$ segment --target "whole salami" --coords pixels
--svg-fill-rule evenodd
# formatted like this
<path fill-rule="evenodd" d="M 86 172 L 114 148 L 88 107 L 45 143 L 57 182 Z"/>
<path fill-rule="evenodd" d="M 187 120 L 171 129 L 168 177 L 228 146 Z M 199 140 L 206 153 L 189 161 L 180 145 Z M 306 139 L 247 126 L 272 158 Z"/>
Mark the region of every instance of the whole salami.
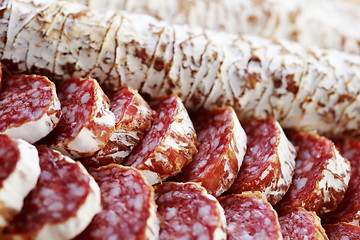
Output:
<path fill-rule="evenodd" d="M 92 156 L 81 160 L 84 165 L 87 166 L 97 167 L 113 163 L 121 164 L 131 151 L 140 141 L 148 130 L 150 129 L 154 116 L 154 112 L 147 103 L 140 95 L 137 91 L 129 87 L 123 87 L 115 91 L 108 92 L 107 94 L 110 100 L 110 110 L 114 113 L 116 120 L 114 133 L 112 135 L 106 145 Z"/>
<path fill-rule="evenodd" d="M 346 222 L 360 227 L 360 142 L 350 140 L 338 144 L 338 146 L 342 155 L 351 162 L 351 177 L 349 182 L 349 186 L 345 194 L 344 198 L 335 211 L 329 213 L 323 216 L 323 223 L 329 223 Z"/>
<path fill-rule="evenodd" d="M 113 133 L 115 124 L 115 116 L 109 109 L 109 100 L 100 87 L 96 80 L 89 78 L 84 79 L 74 78 L 63 82 L 57 89 L 59 98 L 62 106 L 62 115 L 58 125 L 50 134 L 45 141 L 50 146 L 66 155 L 76 158 L 90 156 L 105 146 Z"/>
<path fill-rule="evenodd" d="M 332 211 L 336 209 L 338 205 L 342 200 L 348 187 L 350 176 L 350 162 L 340 155 L 339 151 L 332 141 L 324 137 L 321 137 L 315 133 L 311 132 L 308 133 L 295 130 L 287 131 L 287 136 L 297 149 L 297 153 L 295 171 L 292 183 L 288 191 L 280 202 L 274 207 L 279 211 L 285 211 L 297 207 L 302 207 L 309 211 L 314 211 L 319 216 Z"/>
<path fill-rule="evenodd" d="M 234 111 L 230 106 L 226 108 L 205 111 L 196 113 L 196 117 L 192 118 L 199 143 L 198 148 L 198 153 L 194 156 L 192 161 L 183 169 L 181 173 L 173 178 L 172 181 L 191 182 L 198 182 L 211 194 L 215 196 L 219 196 L 229 188 L 235 179 L 241 166 L 246 149 L 246 135 Z"/>
<path fill-rule="evenodd" d="M 89 172 L 94 178 L 100 187 L 103 210 L 96 215 L 88 227 L 75 239 L 77 240 L 125 239 L 129 240 L 134 239 L 142 240 L 149 239 L 158 239 L 159 231 L 159 221 L 157 217 L 155 200 L 154 199 L 154 190 L 146 181 L 141 172 L 133 168 L 112 164 L 95 169 L 91 169 Z"/>
<path fill-rule="evenodd" d="M 219 198 L 219 202 L 224 209 L 227 222 L 227 239 L 230 240 L 242 239 L 251 240 L 263 239 L 282 240 L 282 236 L 277 213 L 269 203 L 261 192 L 245 192 L 241 194 L 232 194 L 225 196 Z"/>
<path fill-rule="evenodd" d="M 360 235 L 360 228 L 359 226 L 355 226 L 351 224 L 345 223 L 339 223 L 335 224 L 324 224 L 323 226 L 329 239 L 330 240 L 358 240 Z"/>
<path fill-rule="evenodd" d="M 127 166 L 131 166 L 142 170 L 148 182 L 152 185 L 177 174 L 192 160 L 192 156 L 197 152 L 196 145 L 197 143 L 195 130 L 188 114 L 180 98 L 175 95 L 150 100 L 150 107 L 157 112 L 152 125 L 149 131 L 136 147 L 133 150 L 123 164 Z"/>
<path fill-rule="evenodd" d="M 14 137 L 23 139 L 31 143 L 33 143 L 41 139 L 50 133 L 58 123 L 61 115 L 60 104 L 56 91 L 55 86 L 48 78 L 36 75 L 16 75 L 4 79 L 2 83 L 2 88 L 0 92 L 0 133 L 4 133 Z"/>
<path fill-rule="evenodd" d="M 101 211 L 100 189 L 92 177 L 86 171 L 83 166 L 58 152 L 43 146 L 39 146 L 38 149 L 39 154 L 41 171 L 40 176 L 35 188 L 29 194 L 25 199 L 24 204 L 20 212 L 10 223 L 8 227 L 4 230 L 5 239 L 21 239 L 58 240 L 71 239 L 83 231 L 95 215 Z"/>
<path fill-rule="evenodd" d="M 298 239 L 319 240 L 328 240 L 327 236 L 323 227 L 322 227 L 320 218 L 313 212 L 309 212 L 302 208 L 296 208 L 289 212 L 285 213 L 279 215 L 279 222 L 281 226 L 281 229 L 284 240 Z"/>
<path fill-rule="evenodd" d="M 235 181 L 227 193 L 241 193 L 247 191 L 258 191 L 262 192 L 270 203 L 274 206 L 283 197 L 290 186 L 295 168 L 295 160 L 296 152 L 294 146 L 287 138 L 278 122 L 273 119 L 268 118 L 266 119 L 253 119 L 243 123 L 244 128 L 248 138 L 247 151 L 244 158 L 243 164 Z"/>
<path fill-rule="evenodd" d="M 226 223 L 224 211 L 217 200 L 213 196 L 208 194 L 205 189 L 196 183 L 186 183 L 166 182 L 155 186 L 155 198 L 158 205 L 158 213 L 161 219 L 160 226 L 160 240 L 177 239 L 201 239 L 226 240 Z"/>
<path fill-rule="evenodd" d="M 14 139 L 8 135 L 0 134 L 0 239 L 2 228 L 6 226 L 21 209 L 25 198 L 28 194 L 35 186 L 40 174 L 39 157 L 36 148 L 25 141 L 20 139 Z"/>
<path fill-rule="evenodd" d="M 232 106 L 241 121 L 252 118 L 274 118 L 285 128 L 298 128 L 305 131 L 316 130 L 320 134 L 336 137 L 360 137 L 360 71 L 360 56 L 347 54 L 339 51 L 314 48 L 306 48 L 294 42 L 214 31 L 186 26 L 172 25 L 149 16 L 111 10 L 103 11 L 92 10 L 81 4 L 68 1 L 2 0 L 0 4 L 2 10 L 0 28 L 0 57 L 4 66 L 12 73 L 31 72 L 45 74 L 55 81 L 60 81 L 73 77 L 85 77 L 90 75 L 99 80 L 104 87 L 111 88 L 128 85 L 151 97 L 167 96 L 171 93 L 179 95 L 189 110 L 205 108 Z"/>

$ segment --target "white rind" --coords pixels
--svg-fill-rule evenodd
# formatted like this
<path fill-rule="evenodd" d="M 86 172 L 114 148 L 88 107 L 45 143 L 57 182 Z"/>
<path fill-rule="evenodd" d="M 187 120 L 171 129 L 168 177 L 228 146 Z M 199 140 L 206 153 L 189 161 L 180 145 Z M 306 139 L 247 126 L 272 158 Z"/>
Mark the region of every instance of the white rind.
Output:
<path fill-rule="evenodd" d="M 12 214 L 4 218 L 4 216 L 0 214 L 0 228 L 6 226 L 8 222 L 12 218 L 14 214 L 18 213 L 21 209 L 23 205 L 23 201 L 28 194 L 35 186 L 37 182 L 38 178 L 40 174 L 39 157 L 36 148 L 23 140 L 17 139 L 16 141 L 18 145 L 18 149 L 20 153 L 19 159 L 13 172 L 4 180 L 2 188 L 0 190 L 0 198 L 1 214 L 7 215 Z"/>
<path fill-rule="evenodd" d="M 89 178 L 89 184 L 90 190 L 84 202 L 77 211 L 75 216 L 69 218 L 66 222 L 58 224 L 48 224 L 43 227 L 37 234 L 34 240 L 50 240 L 48 239 L 57 240 L 71 239 L 79 234 L 88 226 L 95 215 L 100 212 L 102 208 L 101 203 L 101 196 L 99 187 L 93 178 L 87 172 L 80 162 L 76 162 L 83 174 Z M 64 156 L 64 161 L 75 164 L 74 160 Z M 17 240 L 23 240 L 27 237 L 21 237 L 19 236 L 12 239 Z"/>

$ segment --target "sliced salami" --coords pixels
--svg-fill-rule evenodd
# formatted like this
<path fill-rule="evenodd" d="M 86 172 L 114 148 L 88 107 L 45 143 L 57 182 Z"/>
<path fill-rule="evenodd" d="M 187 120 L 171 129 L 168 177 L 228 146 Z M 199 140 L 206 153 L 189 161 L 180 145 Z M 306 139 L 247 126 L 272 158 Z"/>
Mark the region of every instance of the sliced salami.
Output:
<path fill-rule="evenodd" d="M 6 226 L 9 222 L 22 208 L 24 199 L 35 186 L 40 174 L 39 158 L 36 148 L 25 141 L 20 139 L 14 139 L 7 135 L 0 134 L 0 236 L 1 234 L 1 229 Z"/>
<path fill-rule="evenodd" d="M 47 239 L 58 240 L 71 239 L 83 231 L 95 215 L 100 212 L 101 208 L 100 190 L 93 178 L 89 175 L 81 164 L 74 161 L 58 152 L 42 146 L 38 147 L 41 172 L 36 186 L 25 199 L 23 208 L 19 214 L 12 220 L 10 224 L 5 230 L 5 236 L 9 239 Z"/>
<path fill-rule="evenodd" d="M 223 209 L 215 198 L 206 192 L 205 188 L 196 183 L 186 183 L 166 182 L 155 186 L 155 198 L 158 205 L 158 213 L 161 217 L 160 230 L 160 240 L 177 239 L 214 239 L 212 240 L 226 239 L 226 221 Z"/>
<path fill-rule="evenodd" d="M 295 168 L 295 161 L 296 151 L 293 145 L 287 138 L 278 122 L 273 119 L 268 118 L 266 119 L 253 119 L 244 123 L 243 125 L 247 135 L 248 139 L 247 151 L 245 155 L 243 164 L 237 177 L 234 183 L 227 193 L 241 193 L 247 191 L 258 191 L 262 192 L 270 203 L 274 206 L 283 197 L 290 186 Z"/>
<path fill-rule="evenodd" d="M 325 231 L 322 226 L 320 218 L 313 212 L 309 212 L 302 208 L 296 208 L 289 212 L 279 215 L 279 222 L 281 226 L 281 229 L 284 240 L 297 239 L 320 240 L 326 240 L 328 239 L 326 235 Z"/>
<path fill-rule="evenodd" d="M 355 226 L 351 224 L 345 223 L 339 223 L 335 224 L 324 224 L 323 226 L 329 239 L 330 240 L 358 240 L 360 235 L 360 228 L 359 226 Z"/>
<path fill-rule="evenodd" d="M 219 196 L 229 188 L 235 179 L 241 166 L 246 149 L 246 135 L 232 107 L 221 108 L 200 112 L 192 119 L 196 132 L 199 143 L 198 148 L 198 152 L 190 163 L 183 169 L 181 173 L 173 178 L 174 181 L 189 182 L 198 182 L 211 194 L 215 196 Z"/>
<path fill-rule="evenodd" d="M 347 141 L 340 144 L 338 146 L 342 155 L 351 162 L 351 177 L 349 182 L 349 186 L 345 194 L 344 198 L 335 211 L 329 213 L 323 216 L 323 223 L 329 223 L 346 222 L 360 227 L 360 142 L 356 141 Z"/>
<path fill-rule="evenodd" d="M 288 136 L 290 140 L 297 148 L 297 153 L 295 171 L 292 184 L 282 200 L 277 204 L 276 209 L 280 211 L 285 211 L 297 207 L 302 207 L 309 211 L 314 211 L 320 216 L 331 211 L 335 210 L 338 205 L 342 200 L 347 189 L 350 177 L 350 162 L 339 154 L 338 150 L 332 141 L 313 132 L 307 133 L 293 130 L 288 132 Z"/>
<path fill-rule="evenodd" d="M 159 221 L 157 217 L 155 200 L 154 199 L 154 191 L 151 185 L 148 184 L 141 172 L 133 168 L 111 164 L 95 169 L 91 169 L 90 173 L 98 184 L 100 188 L 103 210 L 98 214 L 94 218 L 88 227 L 79 236 L 75 238 L 76 240 L 117 239 L 159 239 Z"/>
<path fill-rule="evenodd" d="M 225 212 L 227 224 L 227 240 L 244 239 L 248 240 L 255 239 L 270 239 L 274 240 L 278 239 L 282 239 L 281 229 L 278 220 L 278 215 L 269 202 L 268 202 L 263 194 L 259 192 L 245 192 L 241 194 L 232 194 L 219 198 L 219 201 Z"/>
<path fill-rule="evenodd" d="M 62 116 L 57 127 L 51 133 L 46 140 L 47 144 L 66 155 L 76 158 L 90 156 L 105 146 L 113 133 L 115 124 L 115 116 L 109 109 L 109 100 L 100 87 L 96 80 L 89 78 L 84 79 L 74 78 L 63 82 L 58 88 L 58 95 L 62 105 Z"/>
<path fill-rule="evenodd" d="M 2 88 L 0 94 L 0 133 L 4 133 L 14 137 L 23 139 L 31 143 L 33 143 L 41 139 L 47 135 L 53 130 L 59 121 L 61 114 L 60 103 L 56 93 L 55 85 L 46 77 L 35 75 L 17 75 L 6 78 L 2 83 Z"/>
<path fill-rule="evenodd" d="M 131 166 L 143 170 L 144 175 L 150 184 L 155 184 L 177 174 L 192 160 L 192 156 L 197 152 L 196 146 L 197 142 L 194 128 L 189 116 L 180 98 L 175 95 L 171 95 L 167 97 L 158 98 L 151 100 L 150 104 L 151 108 L 157 112 L 150 130 L 140 142 L 133 150 L 123 165 Z"/>
<path fill-rule="evenodd" d="M 110 110 L 115 114 L 116 120 L 114 132 L 105 146 L 91 157 L 81 160 L 85 164 L 83 165 L 96 167 L 113 163 L 121 164 L 135 146 L 138 144 L 145 134 L 150 129 L 154 116 L 154 112 L 147 103 L 140 95 L 137 91 L 129 87 L 123 87 L 115 91 L 109 92 L 108 95 L 110 99 L 111 106 Z"/>

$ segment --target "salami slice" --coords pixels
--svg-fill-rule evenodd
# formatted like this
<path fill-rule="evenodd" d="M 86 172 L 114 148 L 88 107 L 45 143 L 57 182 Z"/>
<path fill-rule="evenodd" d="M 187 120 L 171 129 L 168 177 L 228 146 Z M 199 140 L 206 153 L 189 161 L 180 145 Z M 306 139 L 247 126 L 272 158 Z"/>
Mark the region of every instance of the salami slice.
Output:
<path fill-rule="evenodd" d="M 110 110 L 114 113 L 116 118 L 115 130 L 106 145 L 93 156 L 82 160 L 84 165 L 96 167 L 113 163 L 121 164 L 135 146 L 138 144 L 145 134 L 150 128 L 153 120 L 154 114 L 147 102 L 143 99 L 137 91 L 129 87 L 123 87 L 115 91 L 113 91 L 107 94 L 110 98 L 111 106 Z"/>
<path fill-rule="evenodd" d="M 0 133 L 4 133 L 12 136 L 16 138 L 21 138 L 31 143 L 33 143 L 45 137 L 49 132 L 53 130 L 59 121 L 61 113 L 59 100 L 56 93 L 55 86 L 48 78 L 36 75 L 16 75 L 4 79 L 0 95 Z"/>
<path fill-rule="evenodd" d="M 142 170 L 146 178 L 150 184 L 155 184 L 177 174 L 192 160 L 192 156 L 197 152 L 196 145 L 197 142 L 194 128 L 189 116 L 180 98 L 175 95 L 161 98 L 153 99 L 150 103 L 151 108 L 157 112 L 150 130 L 141 141 L 134 149 L 124 163 L 124 165 L 131 166 Z"/>
<path fill-rule="evenodd" d="M 281 229 L 278 220 L 278 216 L 276 212 L 266 199 L 262 193 L 258 192 L 245 192 L 241 194 L 232 194 L 225 196 L 219 198 L 219 202 L 224 209 L 227 223 L 227 240 L 244 239 L 248 240 L 255 239 L 253 240 L 262 239 L 270 239 L 274 240 L 278 239 L 282 239 Z"/>
<path fill-rule="evenodd" d="M 79 236 L 75 238 L 76 240 L 117 239 L 158 239 L 159 231 L 159 221 L 157 217 L 155 200 L 154 199 L 154 190 L 146 181 L 141 172 L 133 168 L 111 164 L 95 169 L 91 169 L 90 173 L 98 184 L 100 188 L 103 210 L 98 214 L 94 218 L 88 227 Z"/>
<path fill-rule="evenodd" d="M 42 146 L 38 147 L 41 172 L 36 186 L 25 199 L 23 207 L 21 211 L 11 222 L 5 230 L 5 236 L 9 239 L 47 239 L 58 240 L 71 239 L 83 231 L 93 218 L 101 209 L 100 191 L 98 186 L 94 180 L 86 171 L 81 164 L 74 161 L 58 152 Z"/>
<path fill-rule="evenodd" d="M 46 140 L 47 144 L 66 155 L 76 158 L 90 156 L 105 146 L 113 133 L 115 124 L 115 116 L 109 109 L 109 100 L 100 87 L 96 80 L 90 78 L 82 79 L 74 78 L 63 82 L 58 88 L 58 95 L 62 105 L 62 116 L 57 127 L 51 133 Z"/>
<path fill-rule="evenodd" d="M 276 209 L 282 211 L 297 207 L 302 207 L 309 211 L 314 211 L 320 216 L 328 212 L 334 211 L 343 198 L 346 190 L 347 190 L 350 177 L 350 162 L 341 156 L 338 150 L 332 141 L 313 132 L 307 133 L 294 130 L 288 132 L 288 136 L 290 140 L 298 149 L 297 153 L 295 171 L 292 184 L 282 200 L 277 204 Z"/>
<path fill-rule="evenodd" d="M 243 124 L 245 130 L 248 137 L 248 142 L 247 151 L 245 155 L 243 164 L 237 177 L 234 183 L 228 191 L 230 193 L 241 193 L 247 191 L 258 191 L 262 192 L 270 203 L 270 204 L 275 205 L 283 197 L 290 186 L 295 168 L 295 160 L 296 152 L 294 147 L 287 138 L 278 122 L 272 119 L 268 118 L 266 119 L 253 119 Z"/>
<path fill-rule="evenodd" d="M 158 205 L 158 213 L 161 217 L 160 230 L 160 240 L 177 239 L 214 239 L 212 240 L 226 239 L 226 221 L 223 209 L 215 198 L 207 193 L 205 189 L 196 183 L 186 183 L 166 182 L 155 186 L 155 198 Z"/>
<path fill-rule="evenodd" d="M 0 236 L 1 234 L 1 229 L 6 226 L 9 222 L 22 208 L 24 199 L 35 186 L 40 174 L 39 159 L 37 149 L 25 141 L 20 139 L 14 139 L 9 136 L 0 133 Z"/>
<path fill-rule="evenodd" d="M 345 223 L 339 223 L 335 224 L 324 224 L 323 226 L 329 239 L 330 240 L 358 240 L 360 235 L 360 228 L 359 226 L 355 226 L 351 224 Z"/>
<path fill-rule="evenodd" d="M 199 143 L 198 152 L 194 157 L 190 164 L 185 167 L 179 175 L 172 180 L 184 182 L 198 182 L 211 194 L 215 196 L 219 196 L 229 188 L 235 179 L 241 166 L 246 149 L 246 135 L 234 111 L 231 107 L 221 108 L 197 113 L 195 117 L 192 119 L 196 132 Z"/>
<path fill-rule="evenodd" d="M 281 226 L 281 229 L 284 240 L 297 239 L 320 240 L 326 240 L 328 239 L 324 230 L 321 224 L 320 218 L 313 212 L 309 212 L 302 208 L 296 208 L 291 211 L 281 215 L 279 215 L 279 222 Z"/>
<path fill-rule="evenodd" d="M 349 186 L 345 194 L 344 198 L 335 211 L 329 213 L 323 216 L 323 223 L 329 223 L 346 222 L 360 227 L 360 142 L 356 141 L 347 141 L 340 144 L 338 146 L 342 155 L 351 162 L 351 177 L 349 182 Z"/>

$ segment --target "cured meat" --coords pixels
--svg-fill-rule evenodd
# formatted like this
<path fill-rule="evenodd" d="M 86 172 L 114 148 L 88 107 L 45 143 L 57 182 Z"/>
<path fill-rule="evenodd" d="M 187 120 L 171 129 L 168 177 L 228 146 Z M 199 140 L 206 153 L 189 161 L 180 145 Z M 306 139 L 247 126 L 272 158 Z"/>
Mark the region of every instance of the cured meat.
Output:
<path fill-rule="evenodd" d="M 43 138 L 53 130 L 59 121 L 61 114 L 60 103 L 56 93 L 55 85 L 46 77 L 35 75 L 17 75 L 6 78 L 2 83 L 2 88 L 0 94 L 0 132 L 14 137 L 23 139 L 31 143 L 33 143 Z"/>
<path fill-rule="evenodd" d="M 14 139 L 4 134 L 0 134 L 0 237 L 1 235 L 1 229 L 6 226 L 9 222 L 21 209 L 23 205 L 23 202 L 28 193 L 34 188 L 40 174 L 39 159 L 37 149 L 25 141 L 20 139 Z"/>
<path fill-rule="evenodd" d="M 246 148 L 246 135 L 234 111 L 230 106 L 226 108 L 200 112 L 192 119 L 196 132 L 199 143 L 198 148 L 198 153 L 194 156 L 192 161 L 185 167 L 179 175 L 176 176 L 171 180 L 185 182 L 198 182 L 211 194 L 215 196 L 219 196 L 229 188 L 235 179 L 242 163 Z"/>
<path fill-rule="evenodd" d="M 284 240 L 297 239 L 322 240 L 328 240 L 324 228 L 322 227 L 320 218 L 313 212 L 309 212 L 302 208 L 296 208 L 291 211 L 281 215 L 279 215 L 279 222 L 281 226 L 281 229 Z"/>
<path fill-rule="evenodd" d="M 77 163 L 56 151 L 40 146 L 38 149 L 40 160 L 41 173 L 36 186 L 25 199 L 21 212 L 14 218 L 5 230 L 5 239 L 49 239 L 58 240 L 71 239 L 83 231 L 95 215 L 100 212 L 101 208 L 100 190 L 93 178 L 89 175 L 80 163 Z"/>
<path fill-rule="evenodd" d="M 296 151 L 294 147 L 285 135 L 279 123 L 272 119 L 269 118 L 265 119 L 253 119 L 243 124 L 246 133 L 248 137 L 247 151 L 244 158 L 243 164 L 237 177 L 234 183 L 229 190 L 228 193 L 241 193 L 247 191 L 259 191 L 263 193 L 271 205 L 275 205 L 285 194 L 290 186 L 294 172 Z"/>
<path fill-rule="evenodd" d="M 320 137 L 315 133 L 311 132 L 309 133 L 292 130 L 287 133 L 287 136 L 297 149 L 297 153 L 295 171 L 292 184 L 282 200 L 277 204 L 275 208 L 280 211 L 286 211 L 292 208 L 298 207 L 302 207 L 309 211 L 314 211 L 319 216 L 334 210 L 342 200 L 347 189 L 350 177 L 350 162 L 339 154 L 338 150 L 332 141 L 324 137 Z"/>
<path fill-rule="evenodd" d="M 88 227 L 79 236 L 75 238 L 76 240 L 117 239 L 159 239 L 159 221 L 157 217 L 155 200 L 154 199 L 154 191 L 151 185 L 147 184 L 145 179 L 139 171 L 133 168 L 111 164 L 97 169 L 91 169 L 90 173 L 99 185 L 101 192 L 102 204 L 103 208 L 101 212 L 96 215 Z"/>
<path fill-rule="evenodd" d="M 74 158 L 85 157 L 93 154 L 105 146 L 113 133 L 115 124 L 115 116 L 109 109 L 109 100 L 95 80 L 90 78 L 82 79 L 74 78 L 63 82 L 58 88 L 58 95 L 62 105 L 62 116 L 57 127 L 51 133 L 47 138 L 45 142 L 53 148 L 61 152 Z"/>
<path fill-rule="evenodd" d="M 323 226 L 329 239 L 330 240 L 355 240 L 359 239 L 360 233 L 360 228 L 359 226 L 355 226 L 347 223 L 339 223 L 335 224 L 324 224 Z"/>
<path fill-rule="evenodd" d="M 360 142 L 354 141 L 348 141 L 341 143 L 340 142 L 338 146 L 342 155 L 351 162 L 351 177 L 349 182 L 349 186 L 345 194 L 344 198 L 335 211 L 329 213 L 323 216 L 323 223 L 328 223 L 347 222 L 356 226 L 360 226 Z"/>
<path fill-rule="evenodd" d="M 264 195 L 259 192 L 245 192 L 241 194 L 232 194 L 225 196 L 219 198 L 219 202 L 224 209 L 227 223 L 227 240 L 244 239 L 248 240 L 255 239 L 283 239 L 282 236 L 277 213 L 267 201 Z"/>
<path fill-rule="evenodd" d="M 107 94 L 110 99 L 111 106 L 110 110 L 115 114 L 116 120 L 114 132 L 105 146 L 91 157 L 82 160 L 82 163 L 87 166 L 97 167 L 113 163 L 121 164 L 131 151 L 140 141 L 148 130 L 150 129 L 154 115 L 154 111 L 152 111 L 147 102 L 139 95 L 137 91 L 127 87 L 123 87 L 118 90 Z"/>
<path fill-rule="evenodd" d="M 222 239 L 226 239 L 226 221 L 223 208 L 222 208 L 217 200 L 211 195 L 207 194 L 206 190 L 197 183 L 186 183 L 166 182 L 155 186 L 155 199 L 158 206 L 158 213 L 161 219 L 160 226 L 160 240 L 177 239 L 212 239 L 217 240 Z"/>
<path fill-rule="evenodd" d="M 140 142 L 133 150 L 123 164 L 127 166 L 131 166 L 142 170 L 148 182 L 152 185 L 177 174 L 192 160 L 192 156 L 197 152 L 196 145 L 197 143 L 195 130 L 188 114 L 180 98 L 175 95 L 151 100 L 150 107 L 157 112 L 150 130 Z"/>
<path fill-rule="evenodd" d="M 165 96 L 171 93 L 177 94 L 190 110 L 196 110 L 203 107 L 209 109 L 216 107 L 232 106 L 241 121 L 255 117 L 260 118 L 274 117 L 285 128 L 298 128 L 305 131 L 316 130 L 320 134 L 335 137 L 360 137 L 360 71 L 360 56 L 329 50 L 314 48 L 305 48 L 294 42 L 261 38 L 255 36 L 239 35 L 184 26 L 172 25 L 144 15 L 131 14 L 123 11 L 115 12 L 90 10 L 81 4 L 70 1 L 41 1 L 3 0 L 0 6 L 3 17 L 0 26 L 0 58 L 8 70 L 12 73 L 32 71 L 50 75 L 52 80 L 61 81 L 70 77 L 84 77 L 89 74 L 100 81 L 103 86 L 110 88 L 126 85 L 133 87 L 141 93 L 153 97 Z"/>
<path fill-rule="evenodd" d="M 244 0 L 233 0 L 230 2 L 226 0 L 213 1 L 209 0 L 186 1 L 178 0 L 145 0 L 140 2 L 135 0 L 76 0 L 89 6 L 93 9 L 123 9 L 132 12 L 149 14 L 159 19 L 172 22 L 179 24 L 187 24 L 191 26 L 199 26 L 205 28 L 214 29 L 236 33 L 241 33 L 261 35 L 281 39 L 288 39 L 297 41 L 306 46 L 317 46 L 325 48 L 332 48 L 360 54 L 360 36 L 357 32 L 360 26 L 359 22 L 360 16 L 360 12 L 359 1 L 353 0 L 356 4 L 345 3 L 345 1 L 333 0 L 320 0 L 315 2 L 308 0 L 295 0 L 290 2 L 281 0 L 264 0 L 260 1 Z"/>

